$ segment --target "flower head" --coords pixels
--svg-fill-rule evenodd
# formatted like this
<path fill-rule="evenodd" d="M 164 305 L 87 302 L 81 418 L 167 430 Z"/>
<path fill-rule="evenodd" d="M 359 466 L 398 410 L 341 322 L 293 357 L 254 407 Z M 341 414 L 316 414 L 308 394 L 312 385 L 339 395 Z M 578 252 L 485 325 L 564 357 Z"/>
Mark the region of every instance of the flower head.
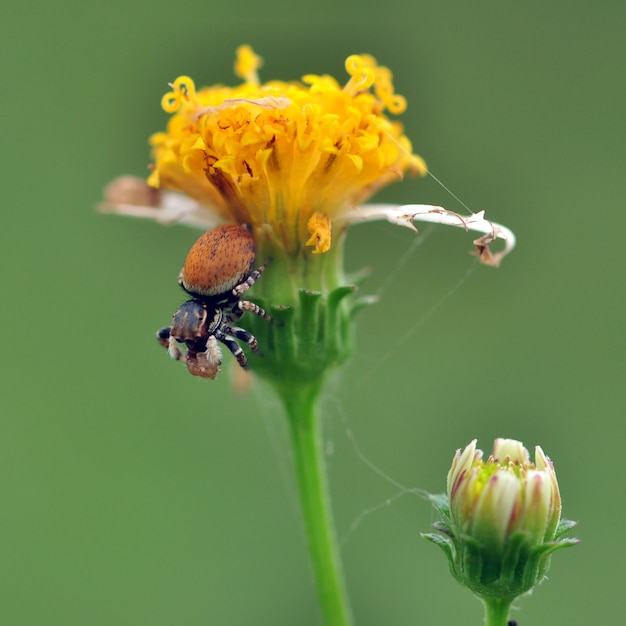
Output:
<path fill-rule="evenodd" d="M 558 548 L 573 544 L 576 540 L 564 539 L 556 541 L 574 523 L 561 521 L 561 499 L 553 464 L 538 445 L 535 450 L 535 462 L 531 462 L 528 450 L 518 441 L 507 439 L 496 439 L 492 455 L 483 461 L 483 451 L 476 449 L 476 439 L 463 450 L 457 451 L 447 478 L 447 499 L 435 498 L 435 505 L 443 515 L 443 520 L 435 526 L 445 535 L 425 535 L 445 549 L 449 558 L 452 571 L 456 578 L 480 597 L 512 599 L 528 591 L 540 580 L 548 567 L 550 554 Z"/>
<path fill-rule="evenodd" d="M 520 442 L 508 439 L 496 439 L 493 452 L 486 462 L 482 460 L 482 451 L 476 449 L 476 441 L 471 442 L 463 452 L 457 451 L 448 478 L 448 492 L 452 517 L 459 533 L 470 535 L 499 550 L 503 550 L 508 537 L 518 532 L 524 532 L 530 540 L 539 543 L 552 540 L 560 518 L 561 501 L 553 466 L 540 447 L 536 447 L 536 465 L 530 461 L 529 454 Z"/>
<path fill-rule="evenodd" d="M 377 64 L 370 55 L 351 55 L 344 62 L 349 78 L 343 86 L 331 76 L 307 74 L 300 81 L 260 83 L 257 72 L 262 60 L 247 46 L 239 47 L 234 70 L 244 82 L 232 87 L 220 85 L 198 89 L 191 77 L 179 75 L 161 101 L 164 110 L 171 115 L 166 130 L 150 137 L 155 165 L 148 181 L 153 192 L 140 191 L 141 183 L 135 180 L 136 190 L 129 190 L 128 176 L 115 182 L 107 189 L 107 200 L 100 208 L 127 215 L 151 217 L 163 222 L 181 221 L 207 229 L 226 222 L 251 225 L 258 241 L 269 240 L 292 256 L 308 251 L 317 254 L 327 252 L 350 223 L 382 219 L 414 229 L 413 221 L 437 222 L 480 232 L 483 236 L 474 242 L 481 261 L 494 266 L 515 245 L 514 235 L 507 229 L 484 219 L 484 212 L 463 217 L 439 207 L 427 205 L 391 205 L 359 206 L 379 189 L 402 178 L 405 173 L 426 174 L 425 162 L 415 154 L 400 122 L 391 118 L 405 111 L 406 99 L 395 93 L 390 70 Z M 505 250 L 491 254 L 487 245 L 496 238 L 505 240 Z"/>
<path fill-rule="evenodd" d="M 176 79 L 162 101 L 163 109 L 172 115 L 165 131 L 150 138 L 156 163 L 148 184 L 182 191 L 202 204 L 216 209 L 224 219 L 254 226 L 269 225 L 274 233 L 280 233 L 285 247 L 294 251 L 303 245 L 312 246 L 315 253 L 327 252 L 331 244 L 331 221 L 340 216 L 343 205 L 362 202 L 378 189 L 401 177 L 406 170 L 425 174 L 424 161 L 411 153 L 411 146 L 399 123 L 390 120 L 384 112 L 401 113 L 406 107 L 405 100 L 394 93 L 389 70 L 378 66 L 372 57 L 353 55 L 346 60 L 346 68 L 351 78 L 344 87 L 328 76 L 306 75 L 301 82 L 272 81 L 261 85 L 256 76 L 257 58 L 247 46 L 238 50 L 237 72 L 245 81 L 234 87 L 216 86 L 197 90 L 193 80 L 185 75 Z"/>

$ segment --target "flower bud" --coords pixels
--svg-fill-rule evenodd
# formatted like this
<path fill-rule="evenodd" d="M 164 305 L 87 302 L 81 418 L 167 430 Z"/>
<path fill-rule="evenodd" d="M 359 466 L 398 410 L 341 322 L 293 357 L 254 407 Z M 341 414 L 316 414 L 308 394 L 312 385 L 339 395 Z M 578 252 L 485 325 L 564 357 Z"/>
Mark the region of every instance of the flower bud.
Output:
<path fill-rule="evenodd" d="M 443 519 L 434 526 L 443 534 L 428 534 L 424 536 L 441 547 L 448 557 L 452 573 L 459 582 L 483 599 L 496 598 L 511 601 L 516 597 L 531 590 L 536 583 L 542 579 L 548 567 L 551 553 L 557 549 L 578 543 L 573 539 L 558 539 L 575 523 L 561 520 L 561 500 L 553 464 L 538 445 L 535 450 L 535 463 L 531 463 L 528 451 L 520 442 L 509 439 L 497 439 L 491 456 L 485 461 L 474 440 L 462 451 L 457 451 L 447 478 L 447 496 L 433 496 L 432 500 Z"/>

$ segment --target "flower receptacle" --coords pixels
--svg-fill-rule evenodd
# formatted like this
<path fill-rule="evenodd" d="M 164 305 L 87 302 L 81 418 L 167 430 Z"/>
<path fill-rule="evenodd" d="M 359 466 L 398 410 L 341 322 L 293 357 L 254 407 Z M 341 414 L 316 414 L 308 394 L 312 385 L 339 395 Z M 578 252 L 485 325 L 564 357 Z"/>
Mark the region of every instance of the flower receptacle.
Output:
<path fill-rule="evenodd" d="M 288 252 L 283 248 L 260 237 L 257 255 L 259 259 L 272 258 L 263 280 L 254 286 L 251 298 L 270 313 L 275 323 L 267 324 L 264 320 L 249 319 L 247 323 L 262 347 L 258 354 L 250 355 L 251 367 L 256 374 L 278 386 L 310 383 L 322 380 L 346 361 L 352 352 L 354 344 L 353 319 L 355 312 L 371 300 L 357 297 L 357 285 L 348 283 L 343 273 L 342 240 L 336 241 L 331 250 L 321 256 L 304 247 L 297 252 Z"/>

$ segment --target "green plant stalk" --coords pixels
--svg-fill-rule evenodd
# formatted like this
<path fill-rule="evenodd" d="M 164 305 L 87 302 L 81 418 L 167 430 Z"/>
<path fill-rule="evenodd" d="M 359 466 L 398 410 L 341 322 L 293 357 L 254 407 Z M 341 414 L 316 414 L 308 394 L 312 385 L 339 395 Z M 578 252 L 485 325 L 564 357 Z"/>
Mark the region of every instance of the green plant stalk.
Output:
<path fill-rule="evenodd" d="M 483 599 L 486 615 L 486 626 L 507 626 L 510 607 L 513 599 L 490 598 L 488 599 Z"/>
<path fill-rule="evenodd" d="M 349 626 L 353 623 L 334 526 L 327 480 L 323 441 L 318 403 L 323 380 L 306 385 L 295 385 L 278 389 L 288 417 L 293 453 L 293 460 L 309 551 L 321 609 L 325 626 Z"/>

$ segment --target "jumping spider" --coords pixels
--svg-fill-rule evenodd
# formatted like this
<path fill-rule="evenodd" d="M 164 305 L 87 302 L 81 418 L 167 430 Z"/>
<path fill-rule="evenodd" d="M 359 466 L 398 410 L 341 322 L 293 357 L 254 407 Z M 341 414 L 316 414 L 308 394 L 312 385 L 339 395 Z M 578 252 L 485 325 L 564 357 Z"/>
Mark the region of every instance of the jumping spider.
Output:
<path fill-rule="evenodd" d="M 251 333 L 235 325 L 246 310 L 270 321 L 274 321 L 260 306 L 240 298 L 259 278 L 267 266 L 268 261 L 254 271 L 255 251 L 253 238 L 246 227 L 239 225 L 224 225 L 204 233 L 191 248 L 179 277 L 179 284 L 192 298 L 182 304 L 174 314 L 170 325 L 157 331 L 157 340 L 166 348 L 173 359 L 179 360 L 185 357 L 189 372 L 194 375 L 215 379 L 221 360 L 221 351 L 217 342 L 226 346 L 235 357 L 241 367 L 248 368 L 248 359 L 236 339 L 245 342 L 253 352 L 258 350 L 257 340 Z M 186 353 L 182 352 L 178 344 L 186 344 Z"/>

